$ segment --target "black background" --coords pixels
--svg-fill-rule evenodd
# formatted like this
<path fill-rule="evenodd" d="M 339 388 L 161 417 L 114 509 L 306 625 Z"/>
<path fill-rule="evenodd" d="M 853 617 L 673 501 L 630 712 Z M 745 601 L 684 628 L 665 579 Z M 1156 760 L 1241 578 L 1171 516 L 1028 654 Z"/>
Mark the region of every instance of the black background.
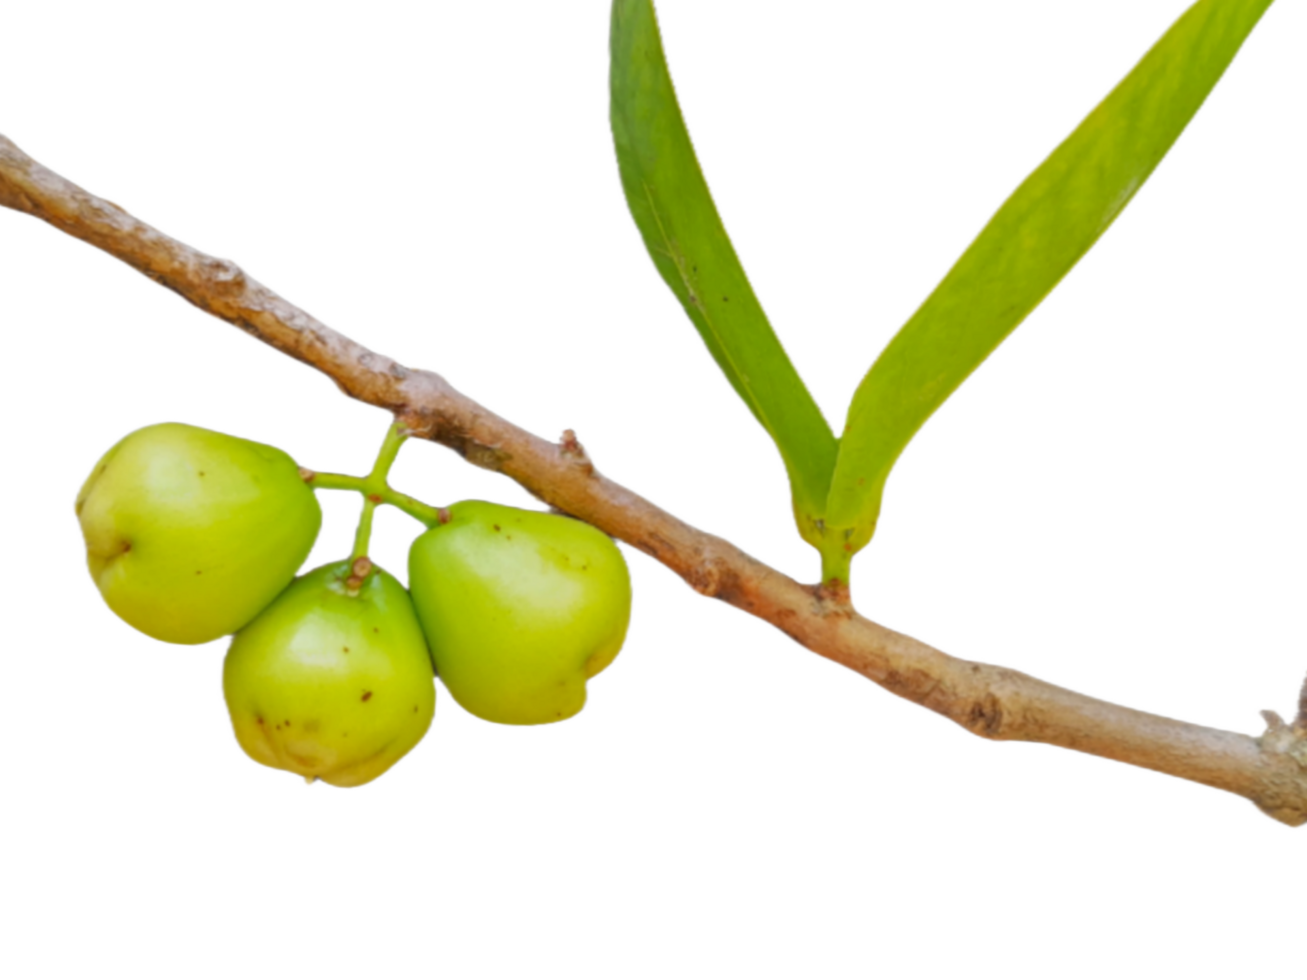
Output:
<path fill-rule="evenodd" d="M 305 43 L 250 47 L 241 33 L 181 38 L 113 64 L 50 65 L 49 77 L 72 78 L 77 98 L 44 96 L 41 76 L 5 105 L 0 123 L 42 157 L 188 238 L 233 255 L 314 310 L 385 350 L 445 368 L 462 385 L 544 433 L 575 422 L 611 472 L 805 577 L 815 562 L 792 537 L 771 452 L 725 391 L 640 258 L 614 192 L 601 114 L 600 7 L 454 13 L 410 39 L 401 24 L 306 27 Z M 1125 700 L 1247 729 L 1255 703 L 1287 703 L 1302 654 L 1290 613 L 1299 524 L 1291 507 L 1289 247 L 1282 237 L 1290 183 L 1287 14 L 1277 12 L 1166 170 L 1088 265 L 930 429 L 894 481 L 881 540 L 856 566 L 862 608 L 961 652 L 1007 661 Z M 1167 19 L 1168 2 L 996 9 L 986 5 L 848 17 L 819 8 L 718 21 L 692 4 L 668 3 L 665 18 L 680 82 L 718 194 L 770 308 L 833 417 L 866 358 L 999 196 Z M 585 807 L 601 802 L 672 825 L 713 833 L 794 805 L 811 816 L 792 831 L 925 832 L 1012 827 L 1034 835 L 1093 834 L 1105 826 L 1160 839 L 1177 821 L 1200 832 L 1267 833 L 1236 801 L 1047 750 L 984 746 L 799 652 L 767 629 L 693 598 L 662 570 L 636 557 L 640 611 L 633 641 L 580 723 L 529 735 L 481 727 L 444 702 L 429 746 L 358 801 Z M 110 621 L 83 581 L 64 501 L 94 453 L 129 424 L 156 417 L 192 418 L 282 442 L 310 464 L 363 469 L 383 419 L 338 397 L 319 379 L 195 314 L 99 256 L 26 220 L 0 219 L 7 335 L 24 343 L 39 396 L 13 402 L 44 462 L 41 553 L 67 599 L 66 643 L 97 666 L 72 693 L 93 752 L 77 779 L 227 801 L 284 799 L 298 784 L 253 769 L 230 747 L 215 695 L 214 653 L 155 648 Z M 432 500 L 473 493 L 520 500 L 511 487 L 430 447 L 409 447 L 395 481 Z M 329 494 L 332 525 L 319 557 L 344 550 L 354 500 Z M 408 522 L 384 514 L 377 554 L 399 569 Z"/>

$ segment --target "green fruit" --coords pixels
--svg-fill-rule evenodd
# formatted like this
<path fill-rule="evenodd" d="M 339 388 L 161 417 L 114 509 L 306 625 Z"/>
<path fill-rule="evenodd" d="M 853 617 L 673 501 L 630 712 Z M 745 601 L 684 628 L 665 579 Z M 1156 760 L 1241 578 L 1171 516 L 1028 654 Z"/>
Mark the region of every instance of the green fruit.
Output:
<path fill-rule="evenodd" d="M 109 607 L 128 623 L 156 639 L 185 644 L 204 643 L 236 631 L 251 620 L 286 587 L 310 551 L 321 524 L 321 509 L 292 459 L 274 447 L 183 424 L 165 423 L 140 429 L 121 440 L 102 457 L 78 494 L 76 509 L 86 543 L 90 572 Z"/>
<path fill-rule="evenodd" d="M 631 590 L 627 566 L 613 541 L 594 527 L 573 519 L 470 500 L 447 508 L 448 522 L 432 527 L 414 542 L 409 555 L 410 590 L 441 679 L 459 704 L 482 719 L 511 724 L 537 724 L 563 720 L 579 712 L 586 702 L 586 680 L 603 670 L 619 652 L 630 620 Z"/>
<path fill-rule="evenodd" d="M 234 637 L 224 665 L 224 692 L 237 740 L 246 754 L 259 763 L 339 786 L 358 786 L 380 776 L 419 742 L 431 725 L 435 699 L 433 667 L 424 637 L 407 592 L 393 577 L 361 560 L 319 567 L 294 582 L 273 604 Z"/>

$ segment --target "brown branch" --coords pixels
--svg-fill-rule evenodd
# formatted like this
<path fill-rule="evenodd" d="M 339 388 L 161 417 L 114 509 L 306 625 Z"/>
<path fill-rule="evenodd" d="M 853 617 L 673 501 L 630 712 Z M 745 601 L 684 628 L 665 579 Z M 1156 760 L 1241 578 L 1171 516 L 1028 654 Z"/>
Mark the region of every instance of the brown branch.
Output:
<path fill-rule="evenodd" d="M 842 596 L 799 584 L 723 540 L 693 528 L 597 472 L 572 432 L 558 445 L 533 436 L 459 393 L 435 373 L 405 368 L 339 334 L 247 276 L 235 264 L 203 254 L 163 234 L 46 169 L 0 135 L 0 204 L 39 218 L 111 254 L 205 310 L 332 377 L 349 396 L 393 412 L 418 435 L 452 447 L 474 464 L 506 474 L 555 509 L 580 517 L 664 563 L 703 595 L 714 596 L 770 623 L 807 648 L 864 675 L 891 692 L 933 710 L 983 738 L 1048 743 L 1144 767 L 1242 795 L 1290 826 L 1307 823 L 1307 688 L 1294 726 L 1267 712 L 1268 730 L 1259 738 L 1198 726 L 1098 701 L 1009 669 L 957 659 L 859 616 Z"/>

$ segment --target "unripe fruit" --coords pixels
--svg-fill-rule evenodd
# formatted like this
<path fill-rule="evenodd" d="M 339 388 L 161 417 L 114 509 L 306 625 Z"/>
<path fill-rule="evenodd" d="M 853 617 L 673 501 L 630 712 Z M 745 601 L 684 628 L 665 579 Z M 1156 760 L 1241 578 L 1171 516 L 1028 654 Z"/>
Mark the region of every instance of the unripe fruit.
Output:
<path fill-rule="evenodd" d="M 395 578 L 361 560 L 320 567 L 295 581 L 270 607 L 234 637 L 224 665 L 224 692 L 237 740 L 246 754 L 259 763 L 339 786 L 358 786 L 380 776 L 419 742 L 431 725 L 435 698 L 433 667 L 424 637 L 407 592 Z"/>
<path fill-rule="evenodd" d="M 310 551 L 321 525 L 321 509 L 292 458 L 276 448 L 189 425 L 166 423 L 140 429 L 125 437 L 103 456 L 78 494 L 76 509 L 86 543 L 90 572 L 107 604 L 122 619 L 152 637 L 174 643 L 199 644 L 235 632 L 251 620 L 286 587 Z"/>
<path fill-rule="evenodd" d="M 432 527 L 413 543 L 409 558 L 410 589 L 440 677 L 459 704 L 482 719 L 511 724 L 538 724 L 566 719 L 581 710 L 586 700 L 586 680 L 602 671 L 619 652 L 630 620 L 631 590 L 627 566 L 613 541 L 594 527 L 574 519 L 471 500 L 447 508 L 448 522 Z"/>

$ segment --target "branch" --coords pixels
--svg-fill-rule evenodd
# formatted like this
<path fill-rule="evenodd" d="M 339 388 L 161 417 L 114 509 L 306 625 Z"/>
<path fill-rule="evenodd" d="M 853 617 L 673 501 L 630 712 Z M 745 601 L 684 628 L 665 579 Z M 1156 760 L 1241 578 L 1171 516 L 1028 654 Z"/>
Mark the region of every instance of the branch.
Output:
<path fill-rule="evenodd" d="M 328 375 L 349 396 L 394 413 L 415 435 L 452 447 L 472 463 L 505 474 L 551 506 L 582 519 L 659 560 L 702 594 L 720 599 L 770 623 L 807 648 L 861 674 L 895 694 L 931 709 L 983 738 L 1047 743 L 1133 764 L 1245 796 L 1278 821 L 1295 826 L 1307 823 L 1307 687 L 1293 726 L 1267 711 L 1268 731 L 1260 738 L 1199 726 L 1103 702 L 1005 668 L 957 659 L 859 616 L 843 595 L 798 583 L 719 538 L 693 528 L 597 472 L 571 431 L 558 445 L 529 434 L 458 392 L 436 373 L 406 368 L 338 333 L 246 275 L 234 263 L 206 255 L 167 236 L 46 169 L 0 135 L 0 205 L 35 216 L 115 256 L 197 306 Z"/>

